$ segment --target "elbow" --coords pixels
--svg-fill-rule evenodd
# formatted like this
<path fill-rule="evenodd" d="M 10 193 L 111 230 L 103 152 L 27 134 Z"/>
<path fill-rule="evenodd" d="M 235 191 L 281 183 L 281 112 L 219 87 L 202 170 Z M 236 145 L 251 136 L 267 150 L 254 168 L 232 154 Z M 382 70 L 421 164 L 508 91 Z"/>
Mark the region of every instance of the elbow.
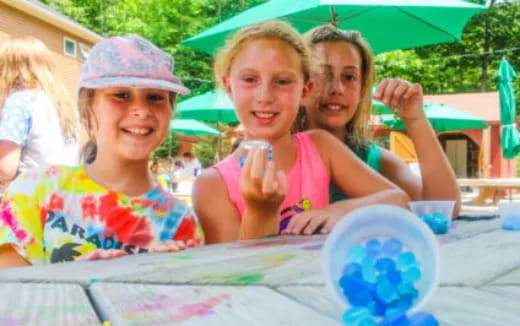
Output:
<path fill-rule="evenodd" d="M 2 166 L 0 164 L 0 181 L 3 182 L 8 182 L 14 179 L 16 175 L 17 169 L 17 168 L 8 167 Z"/>
<path fill-rule="evenodd" d="M 391 189 L 393 190 L 389 190 L 392 203 L 394 205 L 407 209 L 409 209 L 410 196 L 404 191 L 400 189 Z"/>

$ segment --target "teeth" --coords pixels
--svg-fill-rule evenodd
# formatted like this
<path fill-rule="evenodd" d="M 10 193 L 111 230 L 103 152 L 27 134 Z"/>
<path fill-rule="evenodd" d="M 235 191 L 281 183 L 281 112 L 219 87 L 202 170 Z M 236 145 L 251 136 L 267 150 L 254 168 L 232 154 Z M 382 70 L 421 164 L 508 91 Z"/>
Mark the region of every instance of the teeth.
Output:
<path fill-rule="evenodd" d="M 151 130 L 152 129 L 138 128 L 125 128 L 125 130 L 129 132 L 134 134 L 143 135 L 148 134 Z"/>
<path fill-rule="evenodd" d="M 265 119 L 272 118 L 274 115 L 274 113 L 269 113 L 257 112 L 255 113 L 258 117 L 263 118 L 267 118 Z"/>
<path fill-rule="evenodd" d="M 325 106 L 327 109 L 332 110 L 338 110 L 342 109 L 342 105 L 334 104 L 329 104 Z"/>

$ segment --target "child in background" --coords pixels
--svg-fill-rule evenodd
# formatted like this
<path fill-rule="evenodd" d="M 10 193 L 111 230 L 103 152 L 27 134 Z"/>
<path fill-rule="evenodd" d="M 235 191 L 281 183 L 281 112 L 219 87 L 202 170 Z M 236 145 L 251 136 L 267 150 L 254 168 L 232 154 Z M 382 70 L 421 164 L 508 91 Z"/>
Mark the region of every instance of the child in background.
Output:
<path fill-rule="evenodd" d="M 0 205 L 0 267 L 8 267 L 59 262 L 83 259 L 107 258 L 150 251 L 174 251 L 203 242 L 200 226 L 189 208 L 160 186 L 148 168 L 151 153 L 167 137 L 175 94 L 186 94 L 190 91 L 172 74 L 173 58 L 139 36 L 107 38 L 94 46 L 83 66 L 78 87 L 80 115 L 90 138 L 83 152 L 86 164 L 76 167 L 55 166 L 31 171 L 21 175 L 7 190 Z"/>
<path fill-rule="evenodd" d="M 193 199 L 196 212 L 201 221 L 208 243 L 229 241 L 267 236 L 279 233 L 327 233 L 344 214 L 359 206 L 380 203 L 392 204 L 407 207 L 408 196 L 390 182 L 375 173 L 340 142 L 328 133 L 321 130 L 314 130 L 292 135 L 291 128 L 302 100 L 313 86 L 310 82 L 309 51 L 298 33 L 286 23 L 272 21 L 249 26 L 238 31 L 218 54 L 215 64 L 215 75 L 233 101 L 239 118 L 244 127 L 245 140 L 265 140 L 272 146 L 272 160 L 268 160 L 267 150 L 255 148 L 248 152 L 243 168 L 239 166 L 240 148 L 212 168 L 204 171 L 196 180 Z M 352 198 L 329 206 L 328 189 L 331 179 Z"/>

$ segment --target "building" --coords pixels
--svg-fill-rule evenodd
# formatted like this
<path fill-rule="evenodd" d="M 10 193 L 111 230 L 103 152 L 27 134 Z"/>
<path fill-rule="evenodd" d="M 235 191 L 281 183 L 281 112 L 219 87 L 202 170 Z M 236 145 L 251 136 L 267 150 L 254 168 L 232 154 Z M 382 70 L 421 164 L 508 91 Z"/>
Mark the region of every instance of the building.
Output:
<path fill-rule="evenodd" d="M 491 178 L 509 178 L 517 176 L 516 167 L 516 159 L 509 160 L 503 159 L 500 142 L 501 132 L 499 98 L 498 92 L 487 92 L 483 93 L 468 93 L 441 95 L 426 95 L 423 103 L 440 103 L 483 118 L 490 127 L 486 129 L 477 129 L 438 133 L 438 137 L 458 178 L 474 178 L 478 177 Z M 405 156 L 407 152 L 413 152 L 413 148 L 407 151 L 406 147 L 411 143 L 406 144 L 406 140 L 402 140 L 403 133 L 399 133 L 399 137 L 390 137 L 391 147 L 397 148 L 398 155 Z M 385 135 L 389 134 L 381 125 L 376 123 L 376 135 Z M 395 146 L 397 142 L 403 142 L 403 146 Z"/>
<path fill-rule="evenodd" d="M 47 6 L 35 0 L 0 0 L 0 41 L 9 36 L 14 36 L 31 35 L 43 41 L 50 50 L 55 54 L 57 74 L 69 89 L 74 99 L 75 97 L 75 89 L 78 79 L 81 66 L 89 51 L 92 46 L 103 38 L 99 35 L 77 23 Z"/>

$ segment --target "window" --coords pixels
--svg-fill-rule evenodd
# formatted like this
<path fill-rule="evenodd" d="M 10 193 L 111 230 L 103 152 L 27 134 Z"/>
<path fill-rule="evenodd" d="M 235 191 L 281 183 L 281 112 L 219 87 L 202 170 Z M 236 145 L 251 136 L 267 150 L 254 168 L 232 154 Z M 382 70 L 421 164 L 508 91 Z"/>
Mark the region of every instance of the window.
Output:
<path fill-rule="evenodd" d="M 91 49 L 88 45 L 81 43 L 79 43 L 79 48 L 78 55 L 79 59 L 84 60 L 86 60 Z"/>
<path fill-rule="evenodd" d="M 76 57 L 76 41 L 73 40 L 65 37 L 64 40 L 64 53 L 70 56 L 75 57 Z"/>

